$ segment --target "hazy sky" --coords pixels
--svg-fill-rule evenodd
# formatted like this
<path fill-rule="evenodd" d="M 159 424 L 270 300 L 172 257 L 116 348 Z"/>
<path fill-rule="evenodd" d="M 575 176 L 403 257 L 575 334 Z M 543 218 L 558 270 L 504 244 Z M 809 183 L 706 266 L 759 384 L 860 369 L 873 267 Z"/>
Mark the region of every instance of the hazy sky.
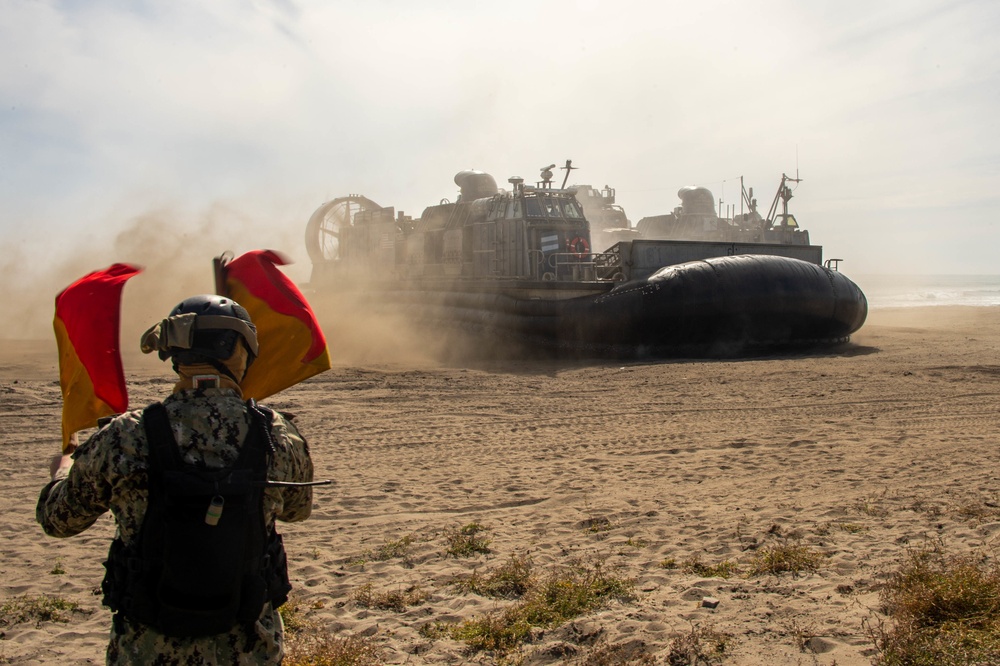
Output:
<path fill-rule="evenodd" d="M 299 261 L 300 276 L 309 270 L 302 237 L 309 214 L 328 198 L 356 192 L 416 216 L 426 206 L 456 195 L 453 174 L 469 167 L 491 172 L 502 185 L 513 174 L 534 181 L 540 166 L 574 160 L 573 182 L 614 186 L 631 221 L 672 210 L 680 186 L 699 183 L 736 205 L 741 174 L 767 207 L 783 172 L 803 178 L 790 205 L 801 223 L 847 273 L 998 273 L 1000 165 L 1000 3 L 990 0 L 690 2 L 577 0 L 540 2 L 256 0 L 90 1 L 0 0 L 0 239 L 5 249 L 0 276 L 14 286 L 65 266 L 99 268 L 111 261 L 144 261 L 158 247 L 207 262 L 220 251 L 276 247 Z"/>

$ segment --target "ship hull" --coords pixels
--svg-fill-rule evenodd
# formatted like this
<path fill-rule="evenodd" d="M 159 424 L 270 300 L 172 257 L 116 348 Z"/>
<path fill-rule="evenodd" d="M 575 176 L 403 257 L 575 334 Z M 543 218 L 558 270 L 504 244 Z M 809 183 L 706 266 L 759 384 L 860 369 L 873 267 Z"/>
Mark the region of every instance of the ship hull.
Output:
<path fill-rule="evenodd" d="M 816 264 L 787 257 L 763 255 L 740 255 L 704 259 L 665 267 L 641 279 L 614 284 L 604 282 L 542 283 L 481 280 L 440 282 L 417 280 L 383 291 L 384 302 L 435 326 L 450 326 L 504 341 L 519 341 L 537 347 L 598 353 L 667 355 L 702 350 L 738 353 L 749 348 L 796 344 L 844 342 L 863 325 L 867 315 L 867 300 L 859 287 L 842 273 Z"/>

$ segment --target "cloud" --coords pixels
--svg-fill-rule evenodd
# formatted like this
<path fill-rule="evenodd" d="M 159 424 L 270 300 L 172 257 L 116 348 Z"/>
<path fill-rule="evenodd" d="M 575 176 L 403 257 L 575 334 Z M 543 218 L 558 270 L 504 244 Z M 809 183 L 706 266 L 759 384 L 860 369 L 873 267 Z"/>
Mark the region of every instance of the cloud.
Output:
<path fill-rule="evenodd" d="M 632 220 L 672 210 L 681 185 L 702 184 L 736 204 L 740 175 L 765 200 L 784 171 L 804 176 L 792 206 L 814 238 L 845 258 L 861 257 L 859 270 L 881 265 L 989 272 L 994 264 L 974 248 L 1000 241 L 1000 232 L 982 223 L 993 215 L 1000 139 L 991 127 L 1000 96 L 1000 49 L 989 31 L 1000 19 L 996 3 L 931 1 L 872 3 L 678 3 L 581 1 L 484 3 L 375 1 L 362 3 L 267 1 L 78 3 L 50 1 L 0 4 L 0 152 L 14 158 L 0 163 L 0 241 L 17 250 L 27 270 L 45 270 L 37 257 L 70 258 L 83 246 L 109 248 L 111 238 L 142 216 L 169 209 L 188 221 L 226 213 L 238 221 L 235 244 L 281 240 L 287 253 L 304 258 L 301 236 L 310 212 L 324 200 L 355 191 L 412 214 L 455 193 L 453 173 L 469 167 L 490 171 L 502 185 L 511 174 L 533 180 L 540 166 L 573 158 L 575 182 L 612 185 Z M 911 238 L 934 238 L 943 210 L 956 210 L 987 237 L 932 245 L 916 266 Z"/>

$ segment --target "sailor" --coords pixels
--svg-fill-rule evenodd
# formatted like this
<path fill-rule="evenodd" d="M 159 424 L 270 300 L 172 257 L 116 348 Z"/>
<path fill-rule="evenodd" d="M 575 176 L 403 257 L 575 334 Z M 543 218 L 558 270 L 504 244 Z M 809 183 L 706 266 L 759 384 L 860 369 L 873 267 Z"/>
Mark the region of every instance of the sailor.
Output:
<path fill-rule="evenodd" d="M 289 416 L 243 400 L 239 383 L 258 352 L 256 330 L 246 310 L 230 299 L 208 294 L 185 299 L 161 322 L 144 333 L 141 346 L 146 354 L 158 350 L 161 360 L 171 359 L 179 380 L 163 402 L 111 418 L 70 455 L 56 456 L 51 466 L 52 481 L 41 490 L 35 517 L 49 536 L 70 537 L 90 528 L 106 510 L 114 516 L 117 529 L 105 567 L 104 603 L 114 611 L 107 656 L 107 664 L 279 664 L 283 656 L 283 624 L 277 611 L 290 589 L 284 551 L 274 521 L 294 522 L 309 518 L 312 501 L 311 486 L 313 468 L 308 447 Z"/>

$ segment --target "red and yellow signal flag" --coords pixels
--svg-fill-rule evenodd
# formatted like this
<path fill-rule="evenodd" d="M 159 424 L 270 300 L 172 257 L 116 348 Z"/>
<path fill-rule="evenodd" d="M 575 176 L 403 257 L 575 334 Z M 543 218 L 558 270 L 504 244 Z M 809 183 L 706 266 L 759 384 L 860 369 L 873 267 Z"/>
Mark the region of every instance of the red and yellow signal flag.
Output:
<path fill-rule="evenodd" d="M 256 250 L 244 254 L 228 262 L 221 260 L 220 289 L 220 293 L 233 299 L 247 310 L 257 330 L 259 355 L 248 370 L 241 384 L 244 397 L 260 400 L 331 368 L 330 356 L 325 338 L 314 312 L 299 289 L 277 267 L 289 263 L 283 256 L 273 250 Z"/>
<path fill-rule="evenodd" d="M 54 326 L 59 356 L 60 382 L 63 399 L 62 430 L 62 449 L 64 454 L 72 452 L 71 439 L 73 434 L 83 429 L 96 426 L 98 418 L 126 411 L 128 399 L 120 350 L 120 326 L 121 294 L 125 282 L 143 269 L 135 266 L 117 263 L 103 270 L 93 272 L 79 279 L 56 296 Z"/>

